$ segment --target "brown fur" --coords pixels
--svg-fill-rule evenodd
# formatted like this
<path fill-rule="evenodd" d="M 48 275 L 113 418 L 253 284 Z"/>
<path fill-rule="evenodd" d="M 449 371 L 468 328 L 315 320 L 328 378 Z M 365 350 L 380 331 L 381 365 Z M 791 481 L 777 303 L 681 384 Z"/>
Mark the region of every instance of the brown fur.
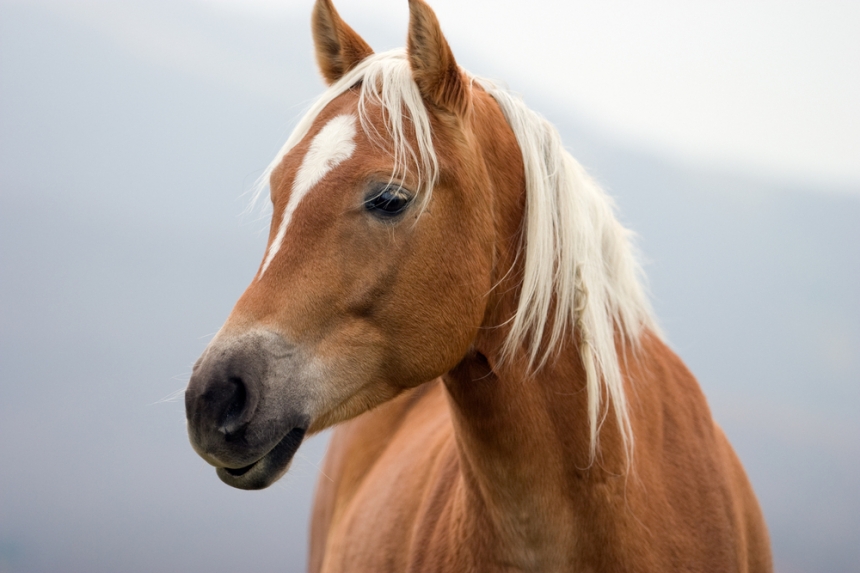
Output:
<path fill-rule="evenodd" d="M 525 384 L 516 376 L 507 379 L 475 353 L 444 377 L 337 428 L 327 458 L 320 481 L 312 526 L 310 571 L 771 571 L 767 532 L 753 492 L 732 449 L 712 419 L 696 381 L 674 354 L 655 337 L 649 335 L 640 356 L 631 359 L 633 423 L 637 438 L 633 473 L 625 474 L 623 456 L 605 454 L 618 442 L 610 424 L 603 425 L 603 455 L 593 464 L 589 463 L 583 371 L 575 359 L 560 361 L 539 378 Z"/>
<path fill-rule="evenodd" d="M 598 457 L 591 459 L 584 371 L 574 335 L 555 359 L 530 376 L 525 358 L 501 362 L 501 350 L 516 304 L 523 263 L 519 252 L 525 203 L 523 164 L 516 140 L 493 98 L 465 81 L 430 9 L 420 0 L 410 0 L 409 57 L 414 76 L 430 111 L 441 178 L 425 211 L 412 209 L 397 223 L 376 222 L 362 208 L 367 189 L 391 176 L 392 160 L 358 131 L 355 154 L 331 173 L 303 201 L 269 270 L 244 293 L 219 337 L 260 329 L 276 333 L 325 365 L 326 380 L 313 390 L 312 433 L 337 424 L 318 489 L 312 523 L 310 565 L 312 572 L 451 571 L 672 571 L 759 572 L 772 570 L 767 531 L 752 489 L 734 452 L 714 422 L 699 386 L 678 357 L 656 336 L 646 331 L 637 352 L 629 342 L 618 340 L 634 437 L 633 458 L 628 461 L 618 428 L 609 422 L 600 427 Z M 333 82 L 370 49 L 341 21 L 328 0 L 317 1 L 314 30 L 320 67 L 328 80 Z M 295 173 L 314 135 L 335 115 L 355 112 L 358 95 L 347 91 L 323 111 L 306 137 L 287 156 L 272 176 L 273 240 Z M 371 108 L 368 121 L 384 134 L 384 114 Z M 416 183 L 407 176 L 403 187 L 414 190 Z"/>

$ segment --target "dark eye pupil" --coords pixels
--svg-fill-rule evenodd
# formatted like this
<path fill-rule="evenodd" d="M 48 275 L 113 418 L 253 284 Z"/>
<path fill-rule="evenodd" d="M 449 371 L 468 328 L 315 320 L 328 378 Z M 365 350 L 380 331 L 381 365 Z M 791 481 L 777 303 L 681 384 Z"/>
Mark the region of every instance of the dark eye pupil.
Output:
<path fill-rule="evenodd" d="M 410 197 L 402 190 L 397 188 L 387 188 L 383 191 L 365 201 L 365 207 L 367 210 L 383 216 L 392 216 L 400 214 L 406 207 L 410 201 Z"/>

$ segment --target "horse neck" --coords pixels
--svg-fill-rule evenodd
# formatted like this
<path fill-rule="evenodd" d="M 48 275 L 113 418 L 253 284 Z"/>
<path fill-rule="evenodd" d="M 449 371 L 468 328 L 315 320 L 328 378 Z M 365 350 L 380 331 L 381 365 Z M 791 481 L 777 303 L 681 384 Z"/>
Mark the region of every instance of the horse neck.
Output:
<path fill-rule="evenodd" d="M 558 547 L 573 547 L 582 536 L 582 515 L 592 514 L 599 505 L 591 502 L 606 482 L 624 475 L 626 459 L 620 434 L 610 418 L 600 429 L 598 457 L 591 458 L 586 378 L 575 336 L 571 336 L 550 362 L 535 372 L 530 372 L 526 359 L 504 358 L 502 351 L 511 317 L 517 306 L 518 282 L 522 274 L 522 258 L 517 251 L 525 197 L 521 163 L 518 174 L 516 161 L 499 162 L 507 136 L 491 128 L 481 138 L 487 146 L 486 163 L 512 167 L 489 170 L 496 200 L 497 269 L 494 281 L 497 285 L 488 303 L 485 322 L 468 356 L 444 377 L 449 399 L 471 517 L 491 527 L 497 536 L 496 545 L 512 553 L 505 557 L 528 567 L 546 570 L 564 568 L 564 564 L 547 562 L 544 557 L 560 555 Z"/>
<path fill-rule="evenodd" d="M 497 355 L 476 350 L 444 376 L 466 494 L 463 508 L 467 518 L 478 530 L 493 532 L 492 545 L 506 553 L 501 557 L 527 570 L 563 570 L 572 565 L 566 559 L 597 541 L 591 530 L 597 526 L 608 535 L 599 542 L 614 540 L 615 521 L 623 514 L 604 502 L 608 490 L 624 486 L 625 456 L 617 428 L 609 420 L 601 428 L 598 454 L 594 460 L 590 456 L 585 375 L 575 347 L 563 350 L 555 362 L 532 376 L 527 376 L 522 365 L 504 365 L 497 362 Z"/>

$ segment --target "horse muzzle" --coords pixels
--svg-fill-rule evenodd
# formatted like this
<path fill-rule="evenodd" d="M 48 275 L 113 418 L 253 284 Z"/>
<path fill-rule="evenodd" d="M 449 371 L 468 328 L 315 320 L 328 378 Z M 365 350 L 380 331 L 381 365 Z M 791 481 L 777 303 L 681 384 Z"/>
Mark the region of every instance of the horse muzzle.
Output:
<path fill-rule="evenodd" d="M 269 486 L 285 473 L 309 426 L 310 384 L 303 380 L 300 353 L 279 335 L 268 331 L 254 331 L 237 336 L 216 336 L 195 366 L 185 394 L 186 414 L 190 441 L 195 451 L 216 469 L 218 477 L 229 485 L 243 489 L 261 489 Z"/>

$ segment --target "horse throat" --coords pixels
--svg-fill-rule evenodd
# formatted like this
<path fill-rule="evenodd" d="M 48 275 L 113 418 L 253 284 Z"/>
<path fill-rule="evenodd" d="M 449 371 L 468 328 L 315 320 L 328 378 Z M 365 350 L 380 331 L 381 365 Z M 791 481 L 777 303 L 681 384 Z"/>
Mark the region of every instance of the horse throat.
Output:
<path fill-rule="evenodd" d="M 564 569 L 572 564 L 556 561 L 577 552 L 568 552 L 579 545 L 612 541 L 614 516 L 618 515 L 615 499 L 623 499 L 625 459 L 621 438 L 613 424 L 608 422 L 601 427 L 598 456 L 591 459 L 585 374 L 575 343 L 570 343 L 551 364 L 528 376 L 525 365 L 497 363 L 494 354 L 471 353 L 454 369 L 443 377 L 448 395 L 466 493 L 465 518 L 490 527 L 496 544 L 510 553 L 505 557 L 526 568 L 545 570 Z M 595 512 L 602 514 L 606 539 L 596 539 L 586 526 L 593 519 Z M 607 492 L 619 493 L 607 502 Z"/>

